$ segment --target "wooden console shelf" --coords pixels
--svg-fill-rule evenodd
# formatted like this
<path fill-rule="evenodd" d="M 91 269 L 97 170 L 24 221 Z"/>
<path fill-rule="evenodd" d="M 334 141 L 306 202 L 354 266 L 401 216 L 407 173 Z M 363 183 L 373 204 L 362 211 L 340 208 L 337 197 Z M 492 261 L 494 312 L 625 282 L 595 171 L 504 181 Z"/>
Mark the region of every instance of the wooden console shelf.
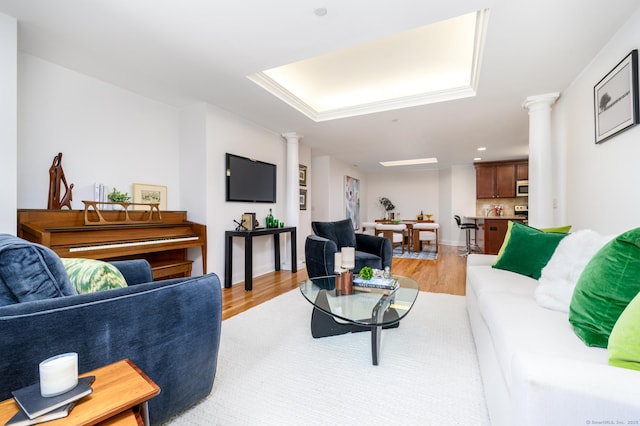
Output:
<path fill-rule="evenodd" d="M 297 272 L 296 231 L 296 227 L 282 227 L 280 228 L 259 228 L 252 231 L 225 231 L 225 288 L 232 288 L 233 237 L 239 237 L 244 239 L 245 249 L 245 291 L 252 291 L 252 286 L 253 238 L 258 236 L 273 235 L 274 249 L 274 264 L 276 272 L 281 269 L 280 260 L 280 241 L 279 234 L 284 233 L 291 233 L 291 267 L 293 273 Z"/>

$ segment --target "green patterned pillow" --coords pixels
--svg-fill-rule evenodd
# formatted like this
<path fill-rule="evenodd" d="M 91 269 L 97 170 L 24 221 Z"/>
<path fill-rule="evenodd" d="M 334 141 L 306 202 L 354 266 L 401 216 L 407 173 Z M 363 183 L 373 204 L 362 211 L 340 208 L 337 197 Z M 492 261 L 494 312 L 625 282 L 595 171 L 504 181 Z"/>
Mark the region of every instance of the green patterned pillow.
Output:
<path fill-rule="evenodd" d="M 78 293 L 91 293 L 106 290 L 120 288 L 127 286 L 126 280 L 118 269 L 114 266 L 108 263 L 101 261 L 92 259 L 72 258 L 61 258 L 70 280 L 72 284 L 76 289 Z"/>

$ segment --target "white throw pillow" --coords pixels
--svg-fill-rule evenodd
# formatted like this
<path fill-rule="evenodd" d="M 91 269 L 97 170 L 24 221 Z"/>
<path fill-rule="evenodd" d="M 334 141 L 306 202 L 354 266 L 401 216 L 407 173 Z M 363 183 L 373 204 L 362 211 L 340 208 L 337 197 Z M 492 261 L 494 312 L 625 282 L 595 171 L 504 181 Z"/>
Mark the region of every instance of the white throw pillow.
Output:
<path fill-rule="evenodd" d="M 570 234 L 560 242 L 546 266 L 542 270 L 535 292 L 535 298 L 538 304 L 548 309 L 568 313 L 571 300 L 576 283 L 586 265 L 591 259 L 606 243 L 616 236 L 614 235 L 603 236 L 592 230 L 581 230 Z"/>

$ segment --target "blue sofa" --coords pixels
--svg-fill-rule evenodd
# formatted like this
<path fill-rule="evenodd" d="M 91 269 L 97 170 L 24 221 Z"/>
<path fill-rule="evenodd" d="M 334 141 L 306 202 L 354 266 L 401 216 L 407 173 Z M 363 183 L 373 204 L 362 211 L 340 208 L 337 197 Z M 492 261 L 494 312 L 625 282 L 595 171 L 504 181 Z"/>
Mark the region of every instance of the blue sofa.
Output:
<path fill-rule="evenodd" d="M 0 400 L 10 398 L 13 390 L 38 382 L 38 364 L 46 358 L 65 352 L 78 352 L 79 372 L 83 373 L 125 358 L 130 359 L 161 387 L 161 393 L 148 402 L 151 424 L 160 424 L 193 405 L 210 393 L 215 376 L 221 328 L 221 286 L 216 274 L 153 282 L 150 265 L 144 260 L 113 262 L 126 279 L 128 287 L 93 293 L 68 295 L 62 263 L 55 253 L 47 248 L 3 233 L 0 237 L 0 293 L 5 293 L 0 309 Z M 31 285 L 36 286 L 48 285 L 60 294 L 37 300 L 28 295 L 25 301 L 10 300 L 8 285 L 21 280 L 18 289 Z"/>

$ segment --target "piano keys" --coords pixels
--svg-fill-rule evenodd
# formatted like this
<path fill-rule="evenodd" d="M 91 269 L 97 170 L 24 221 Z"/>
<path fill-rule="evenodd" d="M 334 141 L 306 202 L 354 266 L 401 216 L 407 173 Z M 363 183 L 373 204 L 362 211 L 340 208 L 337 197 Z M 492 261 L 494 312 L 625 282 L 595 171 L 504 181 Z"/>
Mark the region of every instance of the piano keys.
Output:
<path fill-rule="evenodd" d="M 43 210 L 22 209 L 18 211 L 18 237 L 49 247 L 61 257 L 78 257 L 105 260 L 121 260 L 143 258 L 149 261 L 152 267 L 154 279 L 161 279 L 190 276 L 192 268 L 192 260 L 188 259 L 188 248 L 200 248 L 203 272 L 206 273 L 206 226 L 187 220 L 187 213 L 183 211 L 162 211 L 162 222 L 125 224 L 84 225 L 84 210 Z M 117 211 L 101 211 L 105 218 L 117 221 L 121 214 Z M 130 215 L 144 215 L 143 211 L 132 211 Z"/>

